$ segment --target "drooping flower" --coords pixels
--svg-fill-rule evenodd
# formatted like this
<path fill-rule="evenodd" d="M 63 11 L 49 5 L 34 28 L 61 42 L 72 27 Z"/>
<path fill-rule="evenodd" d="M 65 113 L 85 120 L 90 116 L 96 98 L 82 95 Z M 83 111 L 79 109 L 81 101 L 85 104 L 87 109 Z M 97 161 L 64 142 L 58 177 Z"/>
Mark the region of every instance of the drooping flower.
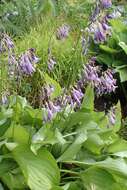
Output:
<path fill-rule="evenodd" d="M 36 62 L 37 64 L 39 60 L 40 59 L 36 57 L 35 54 L 35 50 L 32 48 L 28 50 L 23 54 L 21 55 L 19 65 L 22 72 L 27 75 L 32 75 L 36 70 Z"/>
<path fill-rule="evenodd" d="M 1 47 L 1 49 L 5 50 L 3 49 L 8 49 L 9 51 L 14 49 L 14 43 L 10 37 L 6 34 L 4 34 L 6 33 L 2 34 Z"/>
<path fill-rule="evenodd" d="M 8 103 L 8 97 L 10 94 L 8 90 L 7 90 L 3 92 L 2 91 L 1 104 L 4 105 Z"/>
<path fill-rule="evenodd" d="M 73 102 L 77 104 L 79 107 L 81 105 L 81 101 L 84 95 L 81 89 L 73 88 L 72 91 L 72 96 Z"/>
<path fill-rule="evenodd" d="M 90 39 L 89 34 L 85 39 L 85 36 L 82 36 L 81 38 L 82 52 L 83 55 L 87 55 L 89 49 L 90 43 Z"/>
<path fill-rule="evenodd" d="M 49 71 L 52 71 L 56 63 L 55 59 L 50 56 L 48 59 L 48 63 L 47 61 Z"/>
<path fill-rule="evenodd" d="M 99 74 L 98 74 L 100 70 L 99 66 L 96 66 L 95 63 L 95 58 L 92 58 L 89 63 L 84 66 L 84 69 L 82 75 L 82 81 L 84 81 L 84 83 L 90 83 L 95 87 L 99 85 L 101 81 L 100 80 Z"/>
<path fill-rule="evenodd" d="M 52 101 L 48 101 L 50 102 L 46 102 L 47 116 L 44 117 L 44 122 L 47 122 L 52 120 L 57 113 L 61 111 L 61 107 L 59 105 L 55 105 Z"/>
<path fill-rule="evenodd" d="M 70 26 L 65 24 L 64 24 L 58 28 L 56 33 L 56 37 L 58 40 L 62 40 L 68 37 L 69 36 Z"/>
<path fill-rule="evenodd" d="M 103 23 L 99 22 L 95 24 L 94 27 L 94 42 L 97 43 L 102 43 L 106 41 L 107 33 L 108 28 L 109 30 L 108 25 L 105 24 L 107 23 L 101 22 Z"/>
<path fill-rule="evenodd" d="M 110 0 L 101 0 L 101 4 L 103 8 L 110 8 L 112 5 L 112 1 Z"/>
<path fill-rule="evenodd" d="M 8 101 L 8 99 L 6 95 L 2 96 L 2 103 L 3 105 L 7 103 Z"/>
<path fill-rule="evenodd" d="M 108 70 L 104 72 L 102 78 L 101 76 L 102 85 L 106 94 L 107 93 L 115 92 L 115 91 L 117 87 L 116 83 L 116 79 L 114 79 L 112 70 L 108 69 Z"/>
<path fill-rule="evenodd" d="M 78 83 L 82 88 L 83 84 L 87 84 L 91 83 L 95 89 L 97 95 L 99 96 L 105 94 L 109 94 L 115 91 L 117 87 L 116 83 L 116 79 L 114 79 L 113 72 L 111 69 L 107 69 L 107 70 L 103 72 L 101 66 L 95 64 L 96 59 L 94 56 L 89 62 L 89 63 L 85 65 L 83 71 L 81 75 L 81 77 Z"/>
<path fill-rule="evenodd" d="M 115 107 L 111 107 L 109 111 L 108 112 L 107 116 L 108 116 L 109 123 L 112 125 L 115 125 L 116 121 Z"/>

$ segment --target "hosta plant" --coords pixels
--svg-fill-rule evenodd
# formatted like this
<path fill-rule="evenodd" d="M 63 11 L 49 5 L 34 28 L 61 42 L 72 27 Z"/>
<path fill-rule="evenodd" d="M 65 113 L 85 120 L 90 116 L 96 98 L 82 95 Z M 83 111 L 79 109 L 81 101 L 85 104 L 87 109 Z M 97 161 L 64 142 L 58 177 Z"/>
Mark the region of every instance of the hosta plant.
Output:
<path fill-rule="evenodd" d="M 119 130 L 120 124 L 120 109 L 118 104 L 117 111 L 117 118 L 115 127 L 111 125 L 105 113 L 95 112 L 93 102 L 94 96 L 93 89 L 88 85 L 81 108 L 76 112 L 72 110 L 70 112 L 66 109 L 62 112 L 57 114 L 52 121 L 45 123 L 44 121 L 45 109 L 34 109 L 29 105 L 25 99 L 19 96 L 11 96 L 7 104 L 2 106 L 1 105 L 0 118 L 0 156 L 1 160 L 0 165 L 0 174 L 1 188 L 6 189 L 32 189 L 37 190 L 41 189 L 52 190 L 69 190 L 74 189 L 89 190 L 94 188 L 98 190 L 105 189 L 127 189 L 126 179 L 127 173 L 127 165 L 126 161 L 127 153 L 126 147 L 127 143 L 119 137 L 115 132 Z"/>

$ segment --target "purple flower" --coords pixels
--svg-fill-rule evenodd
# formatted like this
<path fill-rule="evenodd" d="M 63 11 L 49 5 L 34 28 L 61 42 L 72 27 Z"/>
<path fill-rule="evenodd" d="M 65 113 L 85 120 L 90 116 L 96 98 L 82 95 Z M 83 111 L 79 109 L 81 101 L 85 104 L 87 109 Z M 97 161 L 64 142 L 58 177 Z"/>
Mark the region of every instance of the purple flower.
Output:
<path fill-rule="evenodd" d="M 20 59 L 20 67 L 24 74 L 32 75 L 35 71 L 35 69 L 29 58 L 27 54 L 23 54 Z"/>
<path fill-rule="evenodd" d="M 109 15 L 112 19 L 116 19 L 120 17 L 121 17 L 121 13 L 119 11 L 115 11 Z"/>
<path fill-rule="evenodd" d="M 106 33 L 104 29 L 103 28 L 102 24 L 100 22 L 97 27 L 96 25 L 96 27 L 94 33 L 94 42 L 96 43 L 100 43 L 105 41 L 106 39 Z"/>
<path fill-rule="evenodd" d="M 8 96 L 10 95 L 9 91 L 4 91 L 2 94 L 1 102 L 3 106 L 4 105 L 8 103 Z"/>
<path fill-rule="evenodd" d="M 98 74 L 100 70 L 101 69 L 97 66 L 95 66 L 94 61 L 95 63 L 94 59 L 96 58 L 93 58 L 93 60 L 91 60 L 89 64 L 85 65 L 84 70 L 82 75 L 82 79 L 84 82 L 85 83 L 90 83 L 95 87 L 99 85 L 101 81 L 100 80 L 99 74 Z"/>
<path fill-rule="evenodd" d="M 10 52 L 10 50 L 14 49 L 14 43 L 10 37 L 6 34 L 3 34 L 3 37 L 1 43 L 1 47 L 2 49 L 7 48 Z"/>
<path fill-rule="evenodd" d="M 113 73 L 109 68 L 108 70 L 104 72 L 102 77 L 101 78 L 101 82 L 102 82 L 101 86 L 103 87 L 102 92 L 103 93 L 108 93 L 115 92 L 116 88 L 117 88 L 116 83 L 116 79 L 113 78 Z"/>
<path fill-rule="evenodd" d="M 47 61 L 49 71 L 52 71 L 54 67 L 54 66 L 56 63 L 56 62 L 53 58 L 49 57 L 48 59 L 48 63 Z"/>
<path fill-rule="evenodd" d="M 112 1 L 110 0 L 101 0 L 102 7 L 105 8 L 110 8 L 112 5 Z"/>
<path fill-rule="evenodd" d="M 111 28 L 106 22 L 102 21 L 101 25 L 102 23 L 102 28 L 106 31 L 111 29 Z"/>
<path fill-rule="evenodd" d="M 34 49 L 29 49 L 29 50 L 25 52 L 25 53 L 21 55 L 20 59 L 20 63 L 19 63 L 21 71 L 25 74 L 30 75 L 31 75 L 36 71 L 35 67 L 36 69 L 36 65 L 34 64 L 38 63 L 39 59 L 39 58 L 36 57 L 34 53 Z"/>
<path fill-rule="evenodd" d="M 82 89 L 78 89 L 74 88 L 72 90 L 72 96 L 74 103 L 75 101 L 77 105 L 80 106 L 81 105 L 81 101 L 84 95 L 81 90 Z"/>
<path fill-rule="evenodd" d="M 63 25 L 57 29 L 56 37 L 58 40 L 62 40 L 68 37 L 69 36 L 70 26 L 63 24 L 65 25 Z"/>
<path fill-rule="evenodd" d="M 44 122 L 47 122 L 52 120 L 57 113 L 61 111 L 61 107 L 59 105 L 55 105 L 52 101 L 48 101 L 50 102 L 46 103 L 47 114 L 48 115 L 44 117 Z"/>
<path fill-rule="evenodd" d="M 113 73 L 109 68 L 107 71 L 103 72 L 101 77 L 100 78 L 100 82 L 98 86 L 96 86 L 96 92 L 98 96 L 99 94 L 99 96 L 103 94 L 108 94 L 114 92 L 115 92 L 116 88 L 117 88 L 116 83 L 116 79 L 113 78 Z"/>
<path fill-rule="evenodd" d="M 87 54 L 90 44 L 90 37 L 88 36 L 85 40 L 85 37 L 83 35 L 81 39 L 82 49 L 82 54 L 85 55 Z"/>
<path fill-rule="evenodd" d="M 111 125 L 115 125 L 116 120 L 115 107 L 111 107 L 109 111 L 108 112 L 107 117 L 108 115 L 108 119 Z"/>
<path fill-rule="evenodd" d="M 3 95 L 2 98 L 2 104 L 4 104 L 2 105 L 7 104 L 8 100 L 7 96 L 5 95 Z"/>

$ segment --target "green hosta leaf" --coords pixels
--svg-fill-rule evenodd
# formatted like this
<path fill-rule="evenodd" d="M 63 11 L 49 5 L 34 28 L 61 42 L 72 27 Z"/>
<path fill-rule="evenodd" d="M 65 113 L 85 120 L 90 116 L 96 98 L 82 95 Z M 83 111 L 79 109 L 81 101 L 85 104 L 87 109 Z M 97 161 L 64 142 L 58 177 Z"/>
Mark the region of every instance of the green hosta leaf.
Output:
<path fill-rule="evenodd" d="M 15 172 L 15 170 L 11 170 L 11 172 L 8 172 L 4 174 L 1 178 L 5 185 L 6 184 L 10 190 L 12 190 L 16 189 L 18 190 L 18 189 L 21 190 L 25 189 L 27 187 L 25 181 L 24 177 L 21 172 Z"/>
<path fill-rule="evenodd" d="M 120 66 L 120 67 L 123 66 L 123 61 L 119 60 L 115 59 L 117 60 L 113 60 L 112 63 L 112 65 L 110 66 L 116 67 L 116 68 Z"/>
<path fill-rule="evenodd" d="M 112 26 L 114 32 L 118 33 L 122 33 L 125 29 L 126 31 L 126 26 L 121 20 L 117 19 L 112 19 L 110 22 Z"/>
<path fill-rule="evenodd" d="M 123 49 L 126 54 L 127 54 L 127 45 L 123 42 L 119 42 L 119 46 Z"/>
<path fill-rule="evenodd" d="M 65 144 L 65 142 L 66 142 L 62 136 L 62 134 L 57 130 L 59 129 L 55 129 L 55 130 L 49 126 L 47 125 L 44 126 L 33 136 L 32 141 L 31 149 L 35 154 L 36 152 L 40 147 L 44 145 L 49 144 L 53 145 L 57 143 L 61 144 Z"/>
<path fill-rule="evenodd" d="M 90 84 L 86 89 L 86 90 L 83 101 L 82 106 L 81 108 L 85 108 L 93 111 L 94 109 L 94 90 Z"/>
<path fill-rule="evenodd" d="M 122 177 L 127 177 L 127 164 L 124 159 L 120 158 L 122 159 L 115 159 L 109 158 L 101 162 L 96 163 L 95 165 L 99 167 L 103 168 L 109 171 L 114 174 L 116 174 Z"/>
<path fill-rule="evenodd" d="M 101 45 L 99 46 L 100 48 L 101 49 L 106 52 L 111 54 L 116 53 L 120 52 L 119 51 L 115 49 L 109 47 L 105 45 Z"/>
<path fill-rule="evenodd" d="M 61 188 L 64 190 L 75 190 L 82 189 L 81 184 L 82 183 L 73 182 L 69 182 L 71 183 L 68 183 L 64 186 Z"/>
<path fill-rule="evenodd" d="M 127 151 L 127 141 L 126 141 L 122 139 L 119 139 L 117 140 L 108 147 L 108 151 L 111 153 L 119 152 L 123 151 Z"/>
<path fill-rule="evenodd" d="M 1 183 L 0 184 L 0 190 L 4 190 L 4 189 Z"/>
<path fill-rule="evenodd" d="M 59 83 L 57 83 L 54 79 L 50 78 L 48 74 L 47 75 L 46 73 L 44 77 L 47 84 L 53 86 L 54 88 L 54 92 L 52 92 L 51 97 L 53 99 L 61 95 L 62 91 L 61 87 L 60 87 Z"/>
<path fill-rule="evenodd" d="M 120 76 L 121 83 L 122 82 L 123 82 L 127 81 L 127 66 L 125 65 L 121 67 L 117 67 L 116 70 L 117 71 L 119 72 Z"/>
<path fill-rule="evenodd" d="M 20 96 L 10 96 L 9 103 L 9 107 L 17 106 L 17 104 L 21 104 L 20 105 L 23 109 L 26 105 L 27 107 L 27 102 L 26 98 L 24 98 Z"/>
<path fill-rule="evenodd" d="M 107 66 L 111 66 L 113 61 L 112 58 L 112 57 L 105 53 L 106 54 L 101 54 L 97 56 L 97 60 L 101 65 L 103 63 L 107 65 Z"/>
<path fill-rule="evenodd" d="M 0 164 L 0 177 L 12 170 L 16 167 L 16 163 L 10 159 L 5 159 L 1 161 Z"/>
<path fill-rule="evenodd" d="M 10 123 L 9 120 L 10 122 L 12 115 L 13 117 L 13 110 L 11 109 L 5 109 L 3 108 L 0 113 L 0 135 L 1 137 L 8 128 Z"/>
<path fill-rule="evenodd" d="M 84 131 L 82 130 L 78 135 L 74 142 L 70 145 L 69 146 L 65 151 L 58 159 L 58 161 L 65 161 L 73 159 L 77 156 L 76 155 L 79 151 L 82 146 L 82 145 L 87 139 L 87 134 L 85 130 Z"/>
<path fill-rule="evenodd" d="M 56 186 L 55 186 L 50 189 L 51 190 L 63 190 L 63 188 Z"/>
<path fill-rule="evenodd" d="M 98 162 L 92 161 L 91 160 L 87 161 L 75 161 L 71 160 L 70 162 L 73 164 L 75 164 L 83 166 L 96 167 L 104 169 L 109 172 L 113 174 L 113 175 L 117 175 L 122 178 L 126 178 L 127 176 L 127 165 L 126 161 L 122 158 L 120 158 L 114 159 L 109 157 L 109 158 L 106 159 L 106 160 Z"/>
<path fill-rule="evenodd" d="M 26 106 L 28 107 L 25 107 L 22 115 L 22 122 L 25 124 L 29 124 L 33 125 L 42 126 L 42 122 L 44 110 L 40 109 L 35 109 L 29 106 L 30 107 Z"/>
<path fill-rule="evenodd" d="M 123 158 L 127 158 L 127 151 L 119 151 L 121 152 L 116 152 L 111 155 L 113 155 Z"/>
<path fill-rule="evenodd" d="M 8 138 L 12 138 L 15 142 L 24 144 L 28 144 L 30 137 L 30 135 L 26 129 L 26 128 L 23 127 L 19 125 L 16 125 L 12 126 L 8 129 L 4 135 L 4 137 Z"/>
<path fill-rule="evenodd" d="M 119 131 L 121 127 L 121 117 L 122 119 L 121 112 L 121 106 L 119 101 L 116 106 L 115 115 L 116 113 L 116 118 L 115 125 L 113 129 L 115 132 Z"/>
<path fill-rule="evenodd" d="M 60 177 L 59 169 L 58 168 L 56 162 L 50 153 L 44 148 L 39 150 L 37 155 L 34 155 L 30 149 L 26 146 L 20 146 L 15 149 L 14 149 L 12 153 L 15 160 L 16 160 L 20 167 L 23 173 L 27 183 L 31 190 L 43 190 L 41 189 L 49 190 L 53 188 L 54 186 L 58 186 L 59 185 Z"/>
<path fill-rule="evenodd" d="M 99 154 L 101 150 L 104 145 L 104 142 L 99 135 L 94 133 L 95 134 L 90 134 L 88 137 L 88 138 L 84 144 L 84 148 L 85 147 L 89 150 L 94 153 Z"/>
<path fill-rule="evenodd" d="M 83 181 L 85 187 L 89 190 L 93 188 L 93 189 L 100 190 L 114 190 L 113 187 L 114 183 L 115 185 L 115 180 L 111 174 L 105 170 L 98 168 L 94 167 L 96 168 L 91 168 L 87 170 L 86 171 L 81 173 L 81 178 Z"/>
<path fill-rule="evenodd" d="M 69 130 L 74 126 L 80 123 L 81 124 L 85 123 L 86 125 L 88 123 L 92 120 L 91 115 L 91 114 L 83 112 L 75 112 L 71 114 L 70 114 L 64 123 L 63 122 L 61 127 L 65 129 L 66 131 Z"/>

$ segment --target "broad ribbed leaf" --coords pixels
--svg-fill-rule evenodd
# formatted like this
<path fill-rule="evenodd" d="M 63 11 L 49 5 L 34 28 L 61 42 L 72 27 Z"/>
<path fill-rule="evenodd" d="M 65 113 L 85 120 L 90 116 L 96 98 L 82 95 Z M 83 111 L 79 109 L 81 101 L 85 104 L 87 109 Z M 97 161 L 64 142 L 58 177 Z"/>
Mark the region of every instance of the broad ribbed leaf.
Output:
<path fill-rule="evenodd" d="M 87 139 L 87 134 L 85 130 L 80 133 L 78 135 L 74 142 L 70 145 L 60 157 L 58 160 L 59 161 L 65 161 L 70 160 L 75 158 L 77 153 L 78 153 L 82 145 Z"/>
<path fill-rule="evenodd" d="M 123 42 L 119 42 L 119 46 L 123 49 L 126 54 L 127 54 L 127 45 Z"/>
<path fill-rule="evenodd" d="M 112 48 L 105 45 L 101 45 L 99 46 L 100 48 L 101 49 L 106 52 L 110 54 L 116 53 L 120 52 L 117 50 Z"/>
<path fill-rule="evenodd" d="M 101 149 L 104 145 L 104 142 L 98 134 L 90 134 L 88 137 L 88 138 L 84 144 L 84 148 L 85 147 L 89 150 L 94 153 L 99 154 Z"/>
<path fill-rule="evenodd" d="M 93 189 L 100 190 L 114 190 L 112 186 L 115 184 L 115 180 L 111 174 L 105 170 L 98 168 L 91 168 L 87 170 L 86 171 L 81 173 L 81 178 L 83 181 L 84 185 L 88 190 L 93 188 Z"/>
<path fill-rule="evenodd" d="M 60 175 L 59 170 L 55 161 L 51 154 L 44 148 L 40 150 L 39 150 L 37 155 L 34 155 L 32 151 L 26 146 L 20 146 L 16 148 L 12 153 L 15 159 L 19 165 L 25 177 L 27 184 L 30 188 L 32 190 L 43 190 L 41 189 L 48 190 L 49 190 L 54 187 L 52 186 L 57 186 L 59 185 Z"/>
<path fill-rule="evenodd" d="M 30 135 L 27 130 L 27 129 L 19 125 L 14 125 L 16 126 L 11 126 L 6 132 L 4 135 L 4 137 L 8 138 L 12 138 L 14 141 L 15 142 L 22 143 L 23 144 L 27 144 L 29 140 L 30 136 Z"/>
<path fill-rule="evenodd" d="M 116 69 L 119 73 L 120 74 L 120 78 L 121 82 L 123 82 L 127 81 L 127 66 L 126 65 L 122 65 L 124 66 L 118 67 Z"/>
<path fill-rule="evenodd" d="M 101 168 L 106 170 L 113 174 L 117 175 L 122 178 L 126 178 L 127 176 L 127 165 L 126 161 L 122 158 L 120 158 L 114 159 L 109 157 L 109 158 L 106 159 L 106 160 L 98 162 L 93 161 L 89 160 L 85 161 L 75 161 L 71 160 L 70 162 L 73 164 L 75 164 L 80 165 L 84 167 L 85 166 L 92 167 L 90 166 Z"/>
<path fill-rule="evenodd" d="M 82 106 L 82 108 L 85 108 L 93 111 L 94 109 L 94 90 L 90 84 L 86 89 L 86 90 L 83 101 Z"/>
<path fill-rule="evenodd" d="M 114 174 L 116 174 L 122 177 L 127 177 L 127 164 L 124 159 L 120 158 L 122 159 L 115 159 L 109 158 L 101 162 L 96 163 L 95 165 L 101 168 L 103 168 L 109 171 Z"/>

